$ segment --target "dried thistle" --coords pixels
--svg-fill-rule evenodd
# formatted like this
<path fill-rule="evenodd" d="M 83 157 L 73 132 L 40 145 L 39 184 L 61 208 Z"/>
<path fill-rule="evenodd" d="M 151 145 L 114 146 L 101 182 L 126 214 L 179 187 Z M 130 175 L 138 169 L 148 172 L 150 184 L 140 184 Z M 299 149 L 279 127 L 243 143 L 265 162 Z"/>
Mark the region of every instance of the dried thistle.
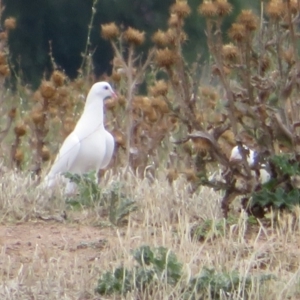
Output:
<path fill-rule="evenodd" d="M 237 19 L 238 23 L 243 24 L 247 31 L 253 31 L 257 29 L 258 23 L 258 19 L 256 15 L 254 14 L 252 10 L 242 10 Z"/>
<path fill-rule="evenodd" d="M 44 162 L 49 161 L 51 157 L 51 155 L 49 149 L 44 145 L 41 150 L 41 157 Z"/>
<path fill-rule="evenodd" d="M 283 52 L 283 58 L 286 63 L 290 66 L 294 65 L 296 61 L 295 59 L 295 55 L 293 47 L 289 47 L 286 51 Z"/>
<path fill-rule="evenodd" d="M 65 77 L 65 75 L 61 72 L 57 70 L 53 72 L 51 76 L 51 79 L 56 87 L 60 87 L 64 85 Z"/>
<path fill-rule="evenodd" d="M 48 110 L 49 113 L 52 118 L 55 118 L 58 114 L 58 109 L 59 108 L 55 107 L 50 106 Z"/>
<path fill-rule="evenodd" d="M 14 159 L 17 164 L 17 165 L 21 165 L 20 164 L 24 159 L 24 155 L 22 150 L 18 148 L 18 150 L 17 148 L 14 155 Z"/>
<path fill-rule="evenodd" d="M 12 17 L 8 17 L 10 18 L 5 19 L 4 24 L 4 28 L 8 30 L 12 30 L 16 28 L 17 22 L 16 24 L 16 19 Z"/>
<path fill-rule="evenodd" d="M 178 178 L 178 171 L 175 169 L 170 169 L 166 171 L 168 172 L 167 173 L 166 177 L 168 181 L 170 184 L 175 180 Z"/>
<path fill-rule="evenodd" d="M 119 28 L 117 26 L 114 22 L 110 23 L 101 25 L 101 35 L 104 39 L 109 40 L 116 39 L 120 34 Z"/>
<path fill-rule="evenodd" d="M 176 61 L 176 54 L 168 48 L 163 49 L 157 50 L 155 58 L 156 63 L 159 67 L 163 67 L 168 68 L 172 66 Z"/>
<path fill-rule="evenodd" d="M 76 125 L 76 123 L 75 123 L 73 118 L 69 117 L 68 117 L 64 120 L 63 127 L 64 131 L 66 135 L 67 135 L 73 131 Z"/>
<path fill-rule="evenodd" d="M 239 54 L 238 49 L 236 46 L 231 43 L 227 44 L 222 46 L 222 54 L 224 58 L 225 59 L 229 61 L 236 61 L 237 58 Z"/>
<path fill-rule="evenodd" d="M 168 21 L 168 25 L 171 27 L 176 27 L 181 26 L 183 22 L 182 23 L 182 19 L 176 14 L 174 13 L 172 14 L 171 14 Z"/>
<path fill-rule="evenodd" d="M 232 5 L 225 0 L 216 0 L 215 3 L 215 4 L 217 11 L 217 15 L 221 17 L 223 17 L 230 14 L 232 11 Z"/>
<path fill-rule="evenodd" d="M 7 63 L 6 54 L 4 52 L 0 52 L 0 65 L 5 65 Z"/>
<path fill-rule="evenodd" d="M 114 98 L 108 98 L 110 99 L 106 99 L 104 103 L 106 109 L 109 110 L 113 110 L 118 104 L 118 100 Z"/>
<path fill-rule="evenodd" d="M 155 85 L 150 87 L 150 94 L 155 97 L 158 96 L 163 95 L 161 96 L 166 96 L 168 92 L 168 87 L 167 83 L 163 80 L 160 80 L 155 82 Z"/>
<path fill-rule="evenodd" d="M 126 98 L 124 96 L 120 95 L 119 95 L 117 99 L 119 105 L 121 106 L 125 106 L 126 104 Z"/>
<path fill-rule="evenodd" d="M 26 133 L 26 128 L 25 124 L 19 124 L 15 126 L 14 130 L 15 134 L 17 137 L 21 137 L 25 135 Z"/>
<path fill-rule="evenodd" d="M 158 46 L 161 47 L 165 47 L 168 43 L 168 37 L 166 32 L 159 30 L 155 32 L 152 37 L 152 41 Z"/>
<path fill-rule="evenodd" d="M 44 121 L 44 115 L 42 111 L 36 110 L 37 111 L 33 111 L 31 114 L 31 119 L 35 125 L 39 125 L 43 123 Z"/>
<path fill-rule="evenodd" d="M 226 130 L 221 136 L 226 142 L 233 146 L 236 144 L 234 133 L 230 130 Z"/>
<path fill-rule="evenodd" d="M 168 105 L 167 104 L 163 99 L 162 97 L 154 97 L 152 100 L 152 107 L 153 107 L 158 110 L 162 113 L 165 114 L 163 113 L 168 113 L 169 111 Z"/>
<path fill-rule="evenodd" d="M 113 135 L 116 145 L 123 148 L 124 150 L 126 146 L 126 139 L 123 133 L 119 130 L 114 130 L 110 133 Z"/>
<path fill-rule="evenodd" d="M 290 6 L 291 14 L 296 15 L 298 12 L 299 7 L 298 6 L 298 0 L 290 0 Z"/>
<path fill-rule="evenodd" d="M 218 12 L 217 7 L 215 2 L 209 1 L 204 1 L 198 8 L 198 10 L 199 14 L 205 16 L 203 17 L 211 18 L 217 16 Z"/>
<path fill-rule="evenodd" d="M 144 112 L 148 113 L 152 112 L 153 108 L 152 110 L 151 100 L 147 97 L 141 97 L 141 101 L 139 100 L 137 101 L 141 104 L 139 104 L 139 108 Z"/>
<path fill-rule="evenodd" d="M 10 111 L 8 113 L 8 115 L 10 119 L 14 119 L 16 117 L 17 109 L 15 108 L 14 108 L 10 109 Z"/>
<path fill-rule="evenodd" d="M 120 72 L 117 72 L 113 71 L 111 76 L 111 80 L 116 83 L 119 83 L 121 79 L 121 75 Z"/>
<path fill-rule="evenodd" d="M 282 0 L 272 0 L 267 4 L 266 9 L 266 13 L 272 20 L 277 21 L 284 15 L 285 10 L 285 6 Z"/>
<path fill-rule="evenodd" d="M 155 109 L 154 108 L 150 108 L 152 109 L 148 112 L 146 112 L 146 120 L 147 118 L 149 122 L 154 123 L 158 120 L 158 115 Z"/>
<path fill-rule="evenodd" d="M 0 74 L 5 77 L 9 75 L 10 74 L 10 70 L 8 65 L 0 65 Z"/>
<path fill-rule="evenodd" d="M 62 86 L 58 88 L 57 89 L 58 95 L 63 98 L 67 97 L 69 95 L 69 91 L 67 87 L 66 86 Z"/>
<path fill-rule="evenodd" d="M 0 40 L 2 41 L 6 41 L 8 37 L 7 31 L 4 31 L 0 33 Z"/>
<path fill-rule="evenodd" d="M 134 98 L 132 100 L 132 104 L 133 108 L 139 109 L 144 103 L 143 103 L 144 101 L 142 96 L 134 96 Z"/>
<path fill-rule="evenodd" d="M 229 37 L 233 40 L 240 42 L 244 40 L 246 36 L 246 29 L 244 25 L 239 23 L 233 23 L 231 26 L 231 27 L 228 32 Z"/>
<path fill-rule="evenodd" d="M 145 32 L 142 32 L 138 30 L 131 27 L 127 27 L 129 28 L 124 32 L 124 40 L 131 44 L 135 46 L 139 46 L 140 45 L 144 42 L 145 38 Z"/>
<path fill-rule="evenodd" d="M 55 87 L 53 86 L 52 82 L 48 81 L 43 81 L 39 89 L 43 98 L 48 99 L 52 98 L 54 95 L 56 91 Z"/>
<path fill-rule="evenodd" d="M 191 12 L 191 10 L 187 2 L 180 1 L 173 4 L 170 9 L 171 13 L 175 14 L 180 18 L 186 18 Z"/>

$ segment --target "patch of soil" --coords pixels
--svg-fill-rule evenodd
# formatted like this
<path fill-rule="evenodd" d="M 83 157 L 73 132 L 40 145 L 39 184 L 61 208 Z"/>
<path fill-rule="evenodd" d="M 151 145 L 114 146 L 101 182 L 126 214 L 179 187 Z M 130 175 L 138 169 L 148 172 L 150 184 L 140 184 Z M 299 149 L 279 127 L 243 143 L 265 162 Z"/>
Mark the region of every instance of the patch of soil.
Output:
<path fill-rule="evenodd" d="M 0 225 L 0 249 L 2 249 L 0 258 L 0 270 L 2 265 L 7 264 L 1 258 L 9 256 L 11 260 L 12 271 L 9 277 L 13 277 L 22 264 L 30 263 L 36 253 L 45 253 L 44 261 L 51 257 L 60 257 L 63 252 L 64 258 L 73 260 L 75 256 L 80 258 L 80 262 L 90 262 L 98 258 L 100 251 L 108 246 L 108 239 L 114 238 L 114 231 L 109 229 L 101 230 L 95 227 L 79 225 L 73 225 L 51 222 L 40 222 L 6 225 Z"/>

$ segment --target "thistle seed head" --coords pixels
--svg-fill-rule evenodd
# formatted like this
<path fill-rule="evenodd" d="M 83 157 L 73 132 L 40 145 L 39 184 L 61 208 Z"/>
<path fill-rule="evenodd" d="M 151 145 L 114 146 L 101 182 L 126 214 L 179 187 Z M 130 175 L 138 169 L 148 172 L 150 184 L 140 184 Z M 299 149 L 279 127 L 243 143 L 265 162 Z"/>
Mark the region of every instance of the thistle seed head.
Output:
<path fill-rule="evenodd" d="M 155 32 L 152 37 L 152 41 L 158 46 L 161 47 L 165 47 L 168 43 L 168 37 L 166 32 L 159 30 Z"/>
<path fill-rule="evenodd" d="M 167 104 L 161 96 L 157 97 L 154 97 L 152 100 L 152 104 L 151 102 L 152 107 L 156 109 L 162 113 L 163 114 L 168 113 L 169 111 L 168 105 Z"/>
<path fill-rule="evenodd" d="M 109 23 L 101 25 L 101 36 L 106 40 L 112 40 L 118 38 L 120 34 L 119 28 L 117 26 L 114 22 L 110 23 Z"/>
<path fill-rule="evenodd" d="M 214 2 L 217 10 L 217 15 L 221 17 L 223 17 L 229 15 L 232 11 L 232 5 L 225 0 L 218 0 Z"/>
<path fill-rule="evenodd" d="M 2 41 L 6 41 L 8 37 L 7 31 L 4 31 L 0 33 L 0 40 Z"/>
<path fill-rule="evenodd" d="M 43 98 L 45 99 L 49 99 L 53 97 L 56 91 L 56 90 L 51 81 L 43 81 L 39 89 Z"/>
<path fill-rule="evenodd" d="M 0 65 L 0 74 L 4 77 L 8 76 L 9 74 L 10 76 L 10 70 L 8 65 L 6 64 L 4 65 Z"/>
<path fill-rule="evenodd" d="M 191 12 L 191 10 L 187 2 L 185 1 L 180 1 L 175 3 L 171 6 L 171 10 L 170 8 L 171 13 L 175 14 L 180 18 L 182 19 L 187 17 Z"/>
<path fill-rule="evenodd" d="M 19 124 L 15 126 L 14 131 L 16 136 L 21 137 L 25 135 L 26 133 L 26 125 L 24 124 Z"/>
<path fill-rule="evenodd" d="M 113 71 L 111 76 L 111 80 L 116 83 L 119 83 L 121 79 L 121 75 L 120 72 L 117 72 Z"/>
<path fill-rule="evenodd" d="M 9 118 L 14 119 L 16 117 L 17 109 L 16 108 L 12 108 L 8 113 Z"/>
<path fill-rule="evenodd" d="M 275 21 L 279 21 L 284 14 L 285 10 L 285 6 L 282 0 L 272 0 L 267 4 L 266 9 L 266 13 L 270 18 L 271 19 Z"/>
<path fill-rule="evenodd" d="M 216 3 L 209 0 L 207 1 L 205 0 L 198 8 L 198 12 L 201 16 L 202 15 L 207 18 L 212 18 L 216 16 L 217 16 L 218 12 L 217 8 Z"/>
<path fill-rule="evenodd" d="M 10 18 L 5 19 L 4 24 L 4 28 L 8 30 L 8 31 L 11 30 L 15 29 L 17 24 L 16 19 L 12 17 L 8 17 Z"/>
<path fill-rule="evenodd" d="M 56 87 L 59 87 L 64 85 L 65 77 L 65 75 L 61 72 L 57 70 L 56 70 L 52 73 L 51 78 L 52 81 Z"/>
<path fill-rule="evenodd" d="M 231 43 L 225 45 L 223 45 L 222 50 L 222 54 L 224 58 L 225 59 L 229 61 L 236 61 L 237 58 L 239 53 L 237 47 Z"/>
<path fill-rule="evenodd" d="M 126 139 L 123 133 L 119 130 L 116 129 L 111 132 L 111 133 L 113 136 L 116 144 L 124 149 L 125 149 L 126 145 Z"/>
<path fill-rule="evenodd" d="M 21 163 L 24 159 L 24 155 L 22 150 L 21 149 L 17 149 L 14 155 L 14 159 L 17 163 Z"/>
<path fill-rule="evenodd" d="M 6 54 L 4 52 L 0 52 L 0 65 L 5 65 L 7 63 Z"/>
<path fill-rule="evenodd" d="M 238 17 L 237 20 L 237 22 L 241 24 L 249 31 L 253 31 L 257 29 L 258 23 L 258 19 L 256 15 L 254 14 L 252 10 L 242 10 L 242 11 Z"/>
<path fill-rule="evenodd" d="M 290 47 L 285 51 L 283 53 L 283 58 L 286 63 L 290 66 L 294 65 L 296 61 L 294 51 L 292 47 Z"/>
<path fill-rule="evenodd" d="M 246 29 L 244 25 L 239 23 L 233 23 L 231 27 L 228 32 L 229 37 L 233 40 L 239 42 L 240 42 L 244 40 L 246 36 Z"/>
<path fill-rule="evenodd" d="M 168 92 L 168 87 L 167 83 L 163 80 L 158 80 L 160 81 L 156 81 L 154 86 L 150 87 L 150 94 L 155 97 L 162 95 L 162 96 L 166 96 Z"/>
<path fill-rule="evenodd" d="M 51 157 L 51 155 L 49 149 L 44 145 L 41 150 L 41 157 L 44 162 L 49 161 Z"/>
<path fill-rule="evenodd" d="M 161 49 L 157 50 L 155 58 L 156 64 L 160 67 L 164 67 L 168 68 L 172 66 L 176 61 L 176 54 L 168 48 L 164 48 L 166 49 Z"/>
<path fill-rule="evenodd" d="M 106 99 L 104 104 L 106 109 L 108 110 L 112 110 L 117 106 L 118 102 L 116 98 L 108 98 L 110 99 Z"/>
<path fill-rule="evenodd" d="M 140 46 L 145 40 L 145 32 L 142 32 L 138 30 L 131 27 L 127 27 L 129 28 L 124 32 L 124 37 L 125 41 L 126 41 L 130 44 L 134 45 L 135 46 Z"/>
<path fill-rule="evenodd" d="M 32 120 L 35 125 L 39 125 L 43 123 L 44 119 L 44 115 L 42 111 L 36 110 L 35 112 L 34 110 L 31 114 L 31 118 Z"/>

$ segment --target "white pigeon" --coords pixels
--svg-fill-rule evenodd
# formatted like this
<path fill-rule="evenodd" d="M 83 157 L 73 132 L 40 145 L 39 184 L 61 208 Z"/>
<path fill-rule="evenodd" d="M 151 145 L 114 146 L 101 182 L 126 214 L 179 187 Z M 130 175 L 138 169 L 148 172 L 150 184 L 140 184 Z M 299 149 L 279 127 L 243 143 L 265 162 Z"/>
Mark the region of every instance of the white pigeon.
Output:
<path fill-rule="evenodd" d="M 49 173 L 45 178 L 46 185 L 50 187 L 54 186 L 61 174 L 68 172 L 81 175 L 90 171 L 94 171 L 98 172 L 101 169 L 106 168 L 112 157 L 114 149 L 114 137 L 104 128 L 104 117 L 103 108 L 105 99 L 111 97 L 117 97 L 110 85 L 106 82 L 98 82 L 93 85 L 88 94 L 83 112 L 74 129 L 64 141 L 54 162 Z M 68 180 L 65 192 L 66 194 L 73 193 L 76 185 Z"/>

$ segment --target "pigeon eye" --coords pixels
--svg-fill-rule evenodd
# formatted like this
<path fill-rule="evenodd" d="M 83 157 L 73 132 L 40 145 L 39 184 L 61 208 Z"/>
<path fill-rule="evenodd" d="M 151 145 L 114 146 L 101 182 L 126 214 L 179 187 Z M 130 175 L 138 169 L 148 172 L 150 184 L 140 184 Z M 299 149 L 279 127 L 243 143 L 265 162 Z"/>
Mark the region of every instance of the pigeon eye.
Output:
<path fill-rule="evenodd" d="M 105 86 L 104 89 L 107 90 L 108 90 L 108 86 Z"/>

